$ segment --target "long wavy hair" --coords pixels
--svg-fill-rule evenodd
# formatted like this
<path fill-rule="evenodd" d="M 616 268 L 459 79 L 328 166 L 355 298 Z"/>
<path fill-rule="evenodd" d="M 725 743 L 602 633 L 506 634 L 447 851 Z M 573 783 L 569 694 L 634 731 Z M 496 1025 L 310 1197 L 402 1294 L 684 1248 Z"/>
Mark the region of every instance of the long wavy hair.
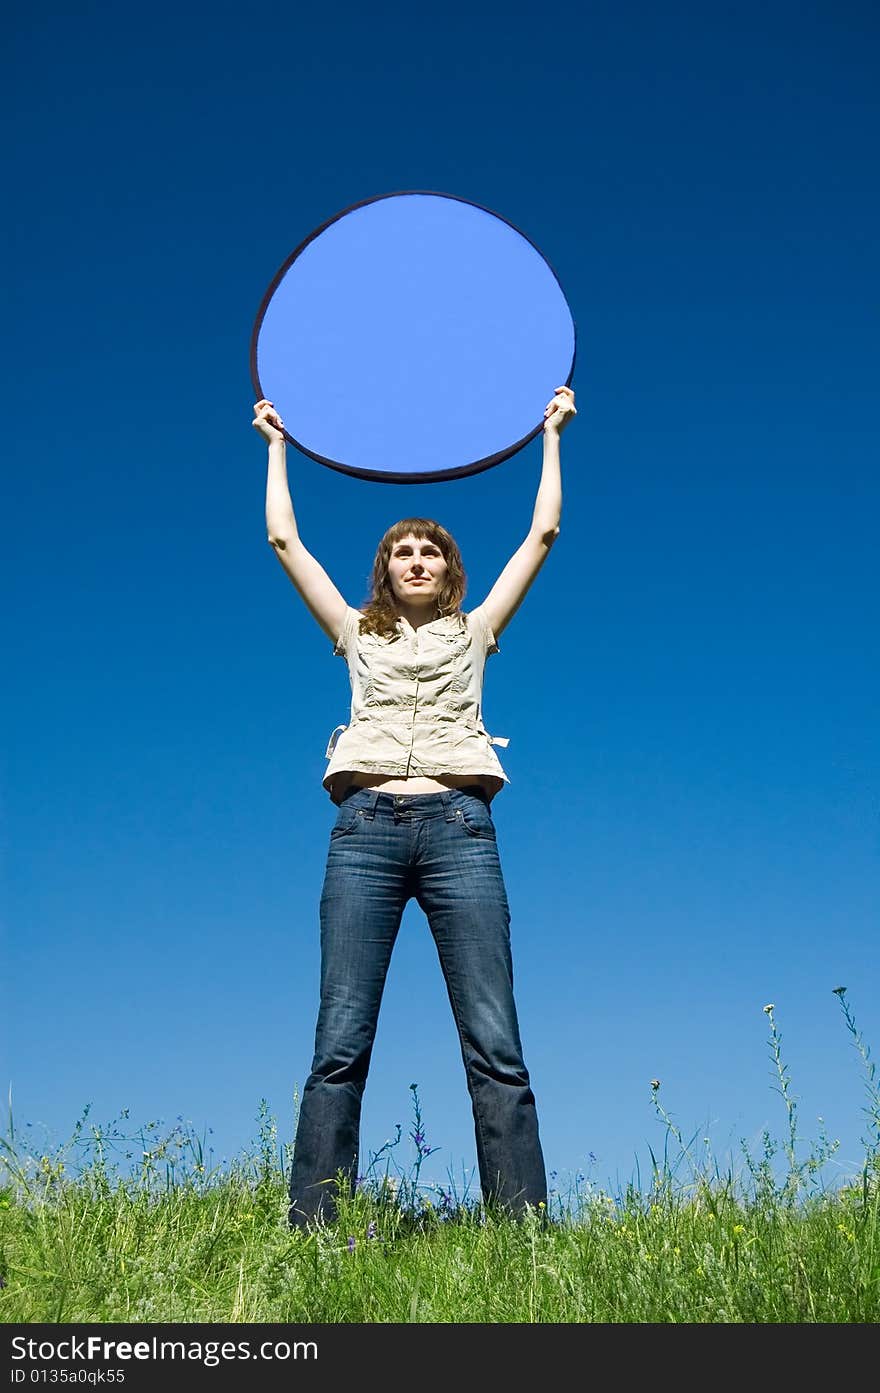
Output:
<path fill-rule="evenodd" d="M 389 562 L 394 546 L 406 536 L 434 543 L 442 553 L 447 566 L 447 580 L 437 600 L 437 617 L 462 614 L 460 607 L 466 591 L 466 577 L 459 548 L 451 534 L 436 521 L 424 518 L 410 517 L 399 521 L 389 528 L 380 541 L 373 564 L 371 595 L 364 608 L 360 627 L 361 631 L 392 639 L 399 635 L 398 624 L 399 615 L 389 575 Z"/>

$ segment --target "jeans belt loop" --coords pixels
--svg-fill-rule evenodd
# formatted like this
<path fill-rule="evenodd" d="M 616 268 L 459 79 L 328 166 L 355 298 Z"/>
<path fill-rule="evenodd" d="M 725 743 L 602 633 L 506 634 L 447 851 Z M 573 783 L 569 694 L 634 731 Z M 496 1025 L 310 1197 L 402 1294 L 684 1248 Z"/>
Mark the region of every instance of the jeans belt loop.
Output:
<path fill-rule="evenodd" d="M 364 810 L 363 816 L 369 820 L 374 820 L 376 808 L 380 794 L 379 790 L 370 790 L 371 797 L 367 807 Z"/>
<path fill-rule="evenodd" d="M 452 799 L 449 790 L 444 790 L 440 792 L 440 796 L 445 816 L 445 821 L 450 822 L 455 821 L 457 816 L 456 811 L 452 805 Z"/>

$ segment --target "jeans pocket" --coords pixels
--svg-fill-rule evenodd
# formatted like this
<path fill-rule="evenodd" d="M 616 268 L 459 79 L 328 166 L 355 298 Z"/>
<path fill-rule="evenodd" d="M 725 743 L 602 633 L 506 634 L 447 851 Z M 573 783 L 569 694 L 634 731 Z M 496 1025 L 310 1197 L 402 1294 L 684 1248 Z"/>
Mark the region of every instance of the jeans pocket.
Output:
<path fill-rule="evenodd" d="M 477 797 L 469 797 L 466 806 L 460 807 L 456 810 L 458 821 L 470 837 L 491 840 L 496 840 L 496 831 L 489 807 Z"/>
<path fill-rule="evenodd" d="M 361 822 L 361 810 L 348 808 L 343 805 L 340 810 L 335 823 L 330 832 L 331 841 L 335 841 L 350 835 L 356 831 Z"/>

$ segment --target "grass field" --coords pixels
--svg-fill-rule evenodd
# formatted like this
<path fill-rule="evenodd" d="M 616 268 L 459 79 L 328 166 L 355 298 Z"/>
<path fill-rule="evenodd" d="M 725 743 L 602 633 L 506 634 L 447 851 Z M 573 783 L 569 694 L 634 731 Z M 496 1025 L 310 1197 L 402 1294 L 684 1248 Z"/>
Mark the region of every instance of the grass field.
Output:
<path fill-rule="evenodd" d="M 589 1185 L 515 1221 L 469 1198 L 419 1182 L 427 1147 L 417 1091 L 413 1085 L 415 1162 L 405 1174 L 394 1160 L 396 1141 L 375 1155 L 354 1194 L 341 1200 L 338 1222 L 305 1234 L 288 1230 L 289 1145 L 279 1146 L 276 1125 L 262 1104 L 257 1147 L 224 1171 L 207 1169 L 203 1143 L 181 1128 L 161 1139 L 152 1123 L 133 1135 L 125 1113 L 108 1129 L 88 1125 L 88 1109 L 57 1156 L 36 1155 L 23 1150 L 11 1116 L 0 1151 L 0 1322 L 501 1323 L 509 1322 L 874 1323 L 880 1316 L 880 1099 L 870 1050 L 862 1039 L 843 988 L 835 992 L 865 1074 L 864 1165 L 846 1184 L 826 1189 L 822 1173 L 837 1144 L 824 1136 L 806 1149 L 798 1134 L 797 1111 L 773 1006 L 764 1007 L 787 1125 L 780 1140 L 765 1133 L 760 1156 L 746 1149 L 737 1175 L 694 1151 L 664 1109 L 656 1080 L 650 1096 L 667 1141 L 644 1187 L 613 1196 Z M 136 1140 L 140 1157 L 135 1174 L 120 1175 L 112 1153 Z M 87 1160 L 70 1175 L 70 1153 L 85 1147 Z"/>

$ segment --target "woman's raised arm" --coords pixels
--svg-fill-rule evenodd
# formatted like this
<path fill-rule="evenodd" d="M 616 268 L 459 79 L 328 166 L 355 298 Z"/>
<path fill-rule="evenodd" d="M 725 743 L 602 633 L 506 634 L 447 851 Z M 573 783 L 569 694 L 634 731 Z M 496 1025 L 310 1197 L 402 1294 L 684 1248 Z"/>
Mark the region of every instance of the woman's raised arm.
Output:
<path fill-rule="evenodd" d="M 306 549 L 299 536 L 287 479 L 286 446 L 282 421 L 271 402 L 264 399 L 255 403 L 253 426 L 268 442 L 268 465 L 266 499 L 266 520 L 268 540 L 284 569 L 315 619 L 334 644 L 338 640 L 347 607 L 345 600 L 321 565 Z"/>
<path fill-rule="evenodd" d="M 529 532 L 525 540 L 509 560 L 482 604 L 488 621 L 496 638 L 516 612 L 544 562 L 559 532 L 562 499 L 560 449 L 560 433 L 576 413 L 573 390 L 568 387 L 559 387 L 544 411 L 543 458 L 542 473 Z"/>

